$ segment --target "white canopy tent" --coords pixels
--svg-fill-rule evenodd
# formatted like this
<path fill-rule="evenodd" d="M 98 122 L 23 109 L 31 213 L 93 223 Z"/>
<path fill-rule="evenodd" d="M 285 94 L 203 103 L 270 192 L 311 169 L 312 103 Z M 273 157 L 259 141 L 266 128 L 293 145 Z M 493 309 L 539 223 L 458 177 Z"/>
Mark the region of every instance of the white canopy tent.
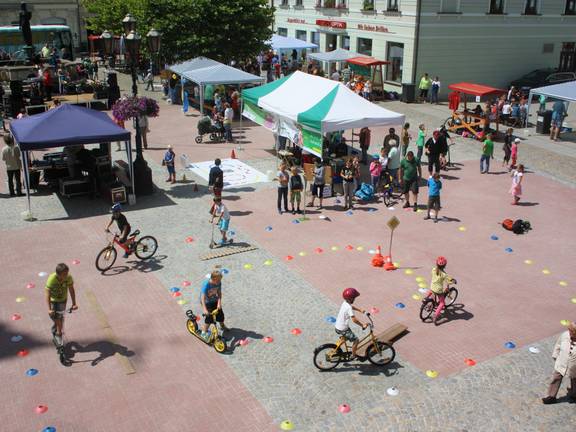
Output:
<path fill-rule="evenodd" d="M 185 71 L 189 71 L 203 68 L 222 64 L 211 59 L 204 57 L 198 57 L 193 59 L 183 62 L 168 66 L 168 70 L 176 73 L 180 75 Z"/>
<path fill-rule="evenodd" d="M 318 45 L 305 41 L 295 38 L 282 36 L 275 34 L 265 43 L 271 46 L 273 50 L 277 51 L 284 50 L 289 50 L 294 49 L 298 50 L 307 49 L 318 48 Z"/>
<path fill-rule="evenodd" d="M 576 101 L 576 81 L 570 81 L 570 82 L 542 87 L 530 90 L 529 95 L 528 101 L 532 101 L 533 95 L 543 95 L 550 98 L 561 100 L 568 102 L 572 102 Z M 530 108 L 530 104 L 528 104 L 528 107 L 526 119 L 528 119 Z"/>
<path fill-rule="evenodd" d="M 351 58 L 358 57 L 368 57 L 361 54 L 356 53 L 345 49 L 340 48 L 335 50 L 327 52 L 319 53 L 311 53 L 307 55 L 308 58 L 316 60 L 330 63 L 337 62 L 343 62 Z"/>

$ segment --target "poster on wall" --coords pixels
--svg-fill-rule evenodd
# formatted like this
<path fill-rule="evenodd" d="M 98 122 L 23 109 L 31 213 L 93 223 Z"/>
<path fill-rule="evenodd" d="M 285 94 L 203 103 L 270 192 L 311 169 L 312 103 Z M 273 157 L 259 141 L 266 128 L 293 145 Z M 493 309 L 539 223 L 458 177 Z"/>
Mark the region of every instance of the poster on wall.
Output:
<path fill-rule="evenodd" d="M 302 146 L 304 150 L 319 157 L 322 157 L 322 149 L 323 139 L 322 134 L 302 128 Z"/>

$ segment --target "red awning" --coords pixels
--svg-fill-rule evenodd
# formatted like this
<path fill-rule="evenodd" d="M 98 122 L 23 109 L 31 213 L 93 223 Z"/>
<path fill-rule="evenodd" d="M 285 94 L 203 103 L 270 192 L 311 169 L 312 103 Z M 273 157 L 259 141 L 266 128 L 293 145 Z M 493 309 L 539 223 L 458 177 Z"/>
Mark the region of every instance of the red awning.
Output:
<path fill-rule="evenodd" d="M 447 87 L 452 90 L 458 91 L 462 93 L 477 96 L 483 96 L 493 94 L 504 93 L 507 91 L 500 89 L 491 87 L 477 84 L 463 82 L 461 83 L 451 84 Z"/>
<path fill-rule="evenodd" d="M 389 64 L 389 62 L 385 61 L 378 60 L 374 58 L 370 57 L 354 57 L 347 60 L 346 61 L 346 62 L 362 66 L 372 66 Z"/>

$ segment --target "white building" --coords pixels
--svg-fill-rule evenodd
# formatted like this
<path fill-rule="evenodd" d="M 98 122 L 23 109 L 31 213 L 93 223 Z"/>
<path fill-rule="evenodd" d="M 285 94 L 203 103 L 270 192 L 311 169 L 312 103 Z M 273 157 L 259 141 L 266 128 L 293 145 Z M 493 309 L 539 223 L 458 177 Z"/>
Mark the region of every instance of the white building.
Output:
<path fill-rule="evenodd" d="M 538 68 L 558 68 L 562 61 L 563 69 L 576 70 L 576 0 L 274 0 L 276 8 L 274 30 L 279 34 L 298 38 L 318 44 L 322 52 L 340 47 L 389 61 L 384 79 L 386 90 L 401 91 L 401 83 L 418 82 L 424 72 L 441 77 L 442 93 L 446 97 L 448 84 L 465 81 L 501 87 L 507 86 L 510 81 Z"/>

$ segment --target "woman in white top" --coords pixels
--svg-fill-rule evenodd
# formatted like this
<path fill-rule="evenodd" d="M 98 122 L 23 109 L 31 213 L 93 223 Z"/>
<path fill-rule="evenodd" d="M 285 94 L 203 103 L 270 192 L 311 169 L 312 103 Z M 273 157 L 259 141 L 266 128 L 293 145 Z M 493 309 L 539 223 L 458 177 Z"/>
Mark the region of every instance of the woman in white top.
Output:
<path fill-rule="evenodd" d="M 370 101 L 371 100 L 371 96 L 372 84 L 370 80 L 368 80 L 364 83 L 363 94 L 364 98 Z"/>
<path fill-rule="evenodd" d="M 138 125 L 142 139 L 142 143 L 145 149 L 147 149 L 147 134 L 149 131 L 149 125 L 148 118 L 146 115 L 142 115 L 138 117 Z"/>
<path fill-rule="evenodd" d="M 511 193 L 513 197 L 512 205 L 517 205 L 520 199 L 522 192 L 522 183 L 524 172 L 524 168 L 523 164 L 519 164 L 517 170 L 512 171 L 512 184 L 509 193 Z"/>

